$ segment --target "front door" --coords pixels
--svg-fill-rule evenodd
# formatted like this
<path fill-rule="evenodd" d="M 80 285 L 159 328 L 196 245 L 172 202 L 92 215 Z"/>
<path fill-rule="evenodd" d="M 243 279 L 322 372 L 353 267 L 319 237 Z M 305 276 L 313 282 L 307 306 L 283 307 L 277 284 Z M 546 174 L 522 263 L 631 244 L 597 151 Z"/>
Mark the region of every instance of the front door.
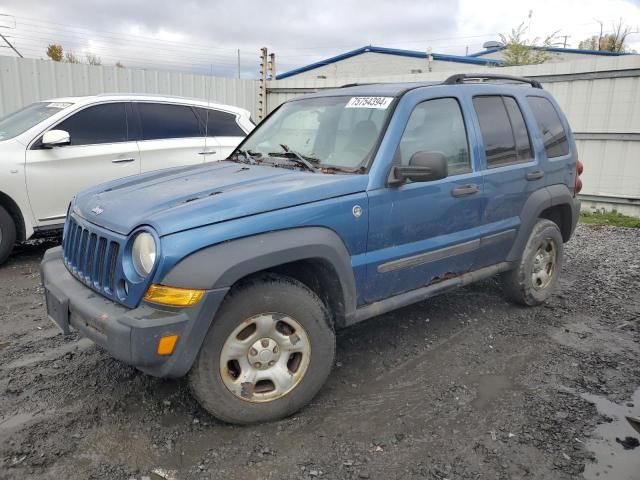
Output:
<path fill-rule="evenodd" d="M 427 99 L 417 104 L 410 115 L 396 153 L 395 163 L 408 164 L 415 152 L 436 152 L 444 156 L 448 164 L 448 178 L 429 182 L 410 182 L 397 186 L 388 186 L 369 192 L 369 231 L 367 252 L 367 296 L 359 301 L 366 304 L 458 275 L 472 268 L 481 235 L 484 204 L 482 198 L 483 182 L 481 173 L 474 168 L 468 140 L 469 120 L 463 116 L 460 99 L 453 97 Z"/>
<path fill-rule="evenodd" d="M 40 137 L 26 152 L 26 181 L 29 198 L 33 212 L 39 226 L 56 225 L 64 222 L 68 205 L 74 194 L 97 184 L 140 173 L 140 157 L 136 142 L 129 139 L 124 102 L 117 102 L 90 106 L 77 112 L 51 128 L 68 132 L 70 136 L 70 145 L 43 148 Z"/>

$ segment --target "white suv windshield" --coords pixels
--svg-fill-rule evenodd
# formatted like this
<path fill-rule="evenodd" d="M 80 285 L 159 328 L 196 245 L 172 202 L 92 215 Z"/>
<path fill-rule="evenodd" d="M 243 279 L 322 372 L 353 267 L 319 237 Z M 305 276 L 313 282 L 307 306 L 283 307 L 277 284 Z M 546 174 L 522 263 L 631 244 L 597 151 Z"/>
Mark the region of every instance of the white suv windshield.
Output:
<path fill-rule="evenodd" d="M 318 167 L 339 167 L 354 169 L 365 165 L 373 153 L 393 101 L 392 97 L 366 97 L 337 96 L 305 99 L 286 103 L 256 128 L 240 148 L 241 153 L 268 162 L 283 158 L 300 157 Z"/>
<path fill-rule="evenodd" d="M 0 141 L 12 138 L 24 132 L 63 109 L 73 105 L 69 102 L 38 102 L 29 105 L 0 119 Z"/>

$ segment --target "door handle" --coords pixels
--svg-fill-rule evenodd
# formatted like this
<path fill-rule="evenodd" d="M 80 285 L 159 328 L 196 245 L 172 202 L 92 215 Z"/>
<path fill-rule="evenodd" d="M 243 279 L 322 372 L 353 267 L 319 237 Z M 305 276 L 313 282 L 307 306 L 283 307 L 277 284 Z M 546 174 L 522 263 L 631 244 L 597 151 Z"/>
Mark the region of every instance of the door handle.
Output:
<path fill-rule="evenodd" d="M 112 160 L 112 163 L 116 164 L 125 163 L 129 163 L 135 161 L 135 158 L 119 158 L 121 159 L 116 159 Z"/>
<path fill-rule="evenodd" d="M 539 169 L 537 170 L 531 171 L 526 174 L 525 177 L 527 181 L 532 181 L 537 180 L 543 178 L 545 174 L 543 170 Z"/>
<path fill-rule="evenodd" d="M 463 197 L 472 195 L 478 192 L 479 188 L 477 184 L 469 184 L 467 185 L 459 186 L 452 189 L 451 193 L 453 197 Z"/>
<path fill-rule="evenodd" d="M 201 155 L 207 155 L 216 154 L 216 151 L 214 150 L 207 150 L 205 151 L 197 152 Z"/>

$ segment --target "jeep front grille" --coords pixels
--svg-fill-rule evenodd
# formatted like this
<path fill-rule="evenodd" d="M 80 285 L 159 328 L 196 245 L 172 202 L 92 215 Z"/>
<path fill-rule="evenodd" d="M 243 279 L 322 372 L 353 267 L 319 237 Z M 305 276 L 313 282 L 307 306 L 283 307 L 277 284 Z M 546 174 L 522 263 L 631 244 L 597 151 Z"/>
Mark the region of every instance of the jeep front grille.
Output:
<path fill-rule="evenodd" d="M 115 299 L 116 274 L 120 250 L 120 242 L 116 239 L 110 238 L 108 233 L 102 232 L 90 225 L 84 224 L 69 215 L 63 243 L 64 261 L 70 272 L 78 279 L 95 290 L 110 298 Z"/>

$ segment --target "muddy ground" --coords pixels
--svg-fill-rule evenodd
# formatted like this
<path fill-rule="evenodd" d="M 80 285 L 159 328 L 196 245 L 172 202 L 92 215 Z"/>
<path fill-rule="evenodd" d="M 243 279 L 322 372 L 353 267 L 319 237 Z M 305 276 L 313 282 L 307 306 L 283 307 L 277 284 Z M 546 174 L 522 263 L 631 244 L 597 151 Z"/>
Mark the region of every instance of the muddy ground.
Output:
<path fill-rule="evenodd" d="M 307 478 L 338 479 L 365 478 L 498 479 L 640 478 L 640 448 L 626 450 L 614 438 L 635 435 L 622 416 L 640 413 L 640 237 L 638 230 L 581 226 L 568 246 L 561 288 L 547 305 L 527 310 L 505 302 L 497 281 L 492 279 L 374 319 L 339 333 L 337 359 L 331 378 L 313 403 L 295 416 L 276 423 L 245 427 L 225 426 L 204 412 L 190 395 L 185 381 L 153 379 L 115 360 L 87 341 L 72 335 L 64 338 L 45 316 L 38 267 L 41 256 L 56 240 L 20 247 L 0 272 L 0 479 L 290 479 Z"/>

